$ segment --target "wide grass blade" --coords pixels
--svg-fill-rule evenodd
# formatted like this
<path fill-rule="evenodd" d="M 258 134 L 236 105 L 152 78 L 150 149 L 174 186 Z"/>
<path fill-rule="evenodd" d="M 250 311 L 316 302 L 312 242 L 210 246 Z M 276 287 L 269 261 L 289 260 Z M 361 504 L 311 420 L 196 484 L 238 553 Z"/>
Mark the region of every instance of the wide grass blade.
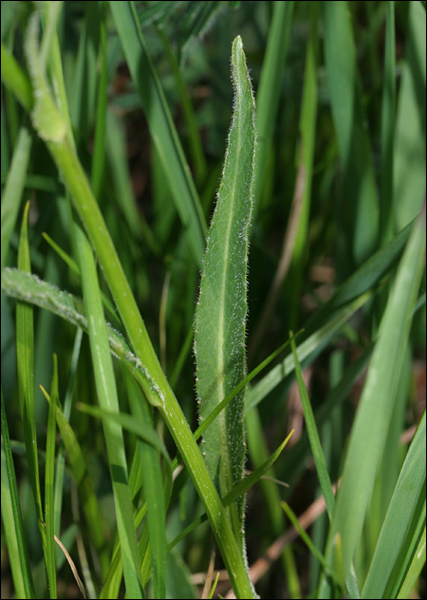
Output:
<path fill-rule="evenodd" d="M 353 427 L 342 478 L 342 483 L 338 493 L 335 512 L 329 535 L 326 556 L 336 571 L 338 563 L 342 564 L 343 578 L 347 576 L 354 553 L 360 537 L 368 502 L 372 492 L 377 468 L 383 450 L 398 383 L 412 319 L 412 312 L 415 305 L 424 264 L 425 250 L 425 207 L 413 227 L 412 232 L 400 264 L 392 292 L 382 321 L 378 340 L 374 352 Z M 330 592 L 329 586 L 323 578 L 320 589 L 319 598 L 329 598 Z"/>
<path fill-rule="evenodd" d="M 141 31 L 133 2 L 123 2 L 111 1 L 110 6 L 114 20 L 133 80 L 137 88 L 148 123 L 153 141 L 168 181 L 171 193 L 173 197 L 184 228 L 186 230 L 196 263 L 200 266 L 205 244 L 205 222 L 195 187 L 189 172 L 189 168 L 177 133 L 159 80 L 153 65 Z"/>
<path fill-rule="evenodd" d="M 245 376 L 245 328 L 247 312 L 246 279 L 248 256 L 248 232 L 251 217 L 256 136 L 255 127 L 255 103 L 244 56 L 241 38 L 237 37 L 233 43 L 232 52 L 232 72 L 235 94 L 234 109 L 222 177 L 215 210 L 210 227 L 200 286 L 200 293 L 196 309 L 194 349 L 197 369 L 197 387 L 201 423 Z M 224 496 L 244 478 L 243 468 L 246 448 L 244 425 L 244 390 L 242 390 L 204 433 L 202 447 L 208 468 L 220 495 Z M 243 549 L 243 523 L 244 499 L 240 498 L 236 506 L 231 507 L 230 513 L 235 536 Z"/>

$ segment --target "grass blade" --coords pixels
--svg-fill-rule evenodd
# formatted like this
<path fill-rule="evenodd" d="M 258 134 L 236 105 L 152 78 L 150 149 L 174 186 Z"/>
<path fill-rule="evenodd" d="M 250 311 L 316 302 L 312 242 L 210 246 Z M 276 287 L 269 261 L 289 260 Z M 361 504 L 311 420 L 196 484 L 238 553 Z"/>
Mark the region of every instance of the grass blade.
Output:
<path fill-rule="evenodd" d="M 82 449 L 72 428 L 66 418 L 60 407 L 56 405 L 56 420 L 60 434 L 64 444 L 70 466 L 81 496 L 82 509 L 84 514 L 90 538 L 98 554 L 99 559 L 104 575 L 108 568 L 108 554 L 107 549 L 106 526 L 97 498 L 95 492 L 91 475 Z M 50 396 L 42 387 L 42 392 L 50 404 Z"/>
<path fill-rule="evenodd" d="M 115 24 L 120 38 L 130 71 L 140 96 L 141 101 L 148 123 L 153 141 L 163 166 L 164 171 L 168 180 L 171 193 L 173 197 L 184 228 L 186 230 L 196 263 L 200 266 L 205 244 L 205 221 L 194 184 L 189 174 L 189 170 L 181 144 L 173 123 L 161 85 L 153 65 L 141 31 L 133 2 L 123 2 L 111 1 L 110 5 Z"/>
<path fill-rule="evenodd" d="M 382 452 L 398 383 L 412 318 L 412 311 L 415 304 L 424 264 L 425 246 L 425 209 L 413 226 L 410 238 L 401 261 L 396 279 L 381 325 L 380 332 L 354 423 L 332 524 L 327 547 L 327 559 L 335 565 L 342 560 L 343 577 L 346 577 L 360 536 L 368 501 L 373 488 L 376 471 Z M 323 578 L 319 598 L 329 598 L 330 589 Z M 342 556 L 337 555 L 340 538 L 342 543 Z"/>
<path fill-rule="evenodd" d="M 83 292 L 88 313 L 89 337 L 99 403 L 106 410 L 111 410 L 118 413 L 119 409 L 113 366 L 109 348 L 108 337 L 103 310 L 95 263 L 90 245 L 82 230 L 76 228 L 76 235 L 82 279 Z M 139 575 L 140 569 L 138 552 L 135 532 L 133 524 L 133 511 L 128 482 L 127 466 L 123 435 L 121 427 L 117 422 L 104 421 L 104 431 L 114 493 L 119 536 L 121 545 L 121 553 L 127 593 L 130 597 L 144 598 Z"/>
<path fill-rule="evenodd" d="M 232 72 L 235 94 L 234 109 L 222 177 L 215 210 L 210 227 L 201 280 L 199 300 L 196 308 L 194 349 L 197 368 L 197 389 L 199 401 L 201 423 L 245 376 L 245 326 L 247 313 L 246 278 L 248 255 L 248 233 L 252 209 L 252 195 L 256 136 L 255 127 L 255 104 L 240 37 L 233 42 L 232 55 Z M 244 478 L 243 468 L 246 447 L 244 425 L 244 390 L 242 390 L 204 433 L 202 446 L 208 468 L 220 495 L 224 496 Z M 244 500 L 242 497 L 230 511 L 234 532 L 243 550 L 242 530 L 243 526 Z"/>
<path fill-rule="evenodd" d="M 45 510 L 46 544 L 47 548 L 46 555 L 46 569 L 48 574 L 50 598 L 57 598 L 56 577 L 55 545 L 54 536 L 54 486 L 55 464 L 55 448 L 56 426 L 56 408 L 58 400 L 58 373 L 57 358 L 54 354 L 53 361 L 53 374 L 51 388 L 48 419 L 46 443 L 45 489 Z"/>
<path fill-rule="evenodd" d="M 14 465 L 10 442 L 9 431 L 3 396 L 1 391 L 1 432 L 2 438 L 1 461 L 1 493 L 2 515 L 5 536 L 7 544 L 13 581 L 17 596 L 28 599 L 35 598 L 34 584 L 31 571 L 29 555 L 22 519 Z"/>
<path fill-rule="evenodd" d="M 400 473 L 378 541 L 362 591 L 362 598 L 395 598 L 394 588 L 406 570 L 406 562 L 401 560 L 413 537 L 414 530 L 417 526 L 422 513 L 419 513 L 420 505 L 425 504 L 425 486 L 426 456 L 425 452 L 426 438 L 426 416 L 425 412 L 409 449 Z"/>
<path fill-rule="evenodd" d="M 267 164 L 267 159 L 273 134 L 281 89 L 278 83 L 282 77 L 290 34 L 294 5 L 294 1 L 278 1 L 273 4 L 273 11 L 271 25 L 257 96 L 257 113 L 256 122 L 258 141 L 258 146 L 256 170 L 257 174 L 254 187 L 254 203 L 256 211 L 263 186 Z"/>
<path fill-rule="evenodd" d="M 378 205 L 374 170 L 370 142 L 365 125 L 364 113 L 361 98 L 359 77 L 357 72 L 355 47 L 348 5 L 346 1 L 322 2 L 325 54 L 331 104 L 340 155 L 344 173 L 344 184 L 347 195 L 347 211 L 340 229 L 348 237 L 342 238 L 341 269 L 346 274 L 352 262 L 359 266 L 374 250 L 377 242 L 378 212 Z"/>
<path fill-rule="evenodd" d="M 29 161 L 32 142 L 32 138 L 27 127 L 23 126 L 20 130 L 11 165 L 2 197 L 1 212 L 1 269 L 5 267 L 9 245 L 11 235 L 15 227 L 25 182 L 25 174 L 28 168 Z"/>
<path fill-rule="evenodd" d="M 329 520 L 331 521 L 335 504 L 335 500 L 329 475 L 315 420 L 313 412 L 308 394 L 303 377 L 301 366 L 299 362 L 294 338 L 291 333 L 291 346 L 294 359 L 295 370 L 301 401 L 303 407 L 305 423 L 320 484 L 326 504 Z"/>
<path fill-rule="evenodd" d="M 37 448 L 37 440 L 35 410 L 34 381 L 34 344 L 33 307 L 23 303 L 18 303 L 16 309 L 16 336 L 19 396 L 20 408 L 24 431 L 24 436 L 29 468 L 29 474 L 44 552 L 46 548 L 46 538 L 43 524 L 44 518 L 41 497 Z M 28 236 L 28 227 L 27 223 L 29 208 L 29 203 L 27 203 L 24 210 L 18 254 L 18 265 L 20 269 L 27 272 L 31 270 Z"/>

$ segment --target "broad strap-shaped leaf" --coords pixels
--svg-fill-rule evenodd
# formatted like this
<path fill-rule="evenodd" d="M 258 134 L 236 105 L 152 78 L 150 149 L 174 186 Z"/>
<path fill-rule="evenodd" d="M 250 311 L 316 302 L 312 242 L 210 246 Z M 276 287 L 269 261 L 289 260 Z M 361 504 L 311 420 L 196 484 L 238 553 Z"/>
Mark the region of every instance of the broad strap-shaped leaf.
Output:
<path fill-rule="evenodd" d="M 246 375 L 245 353 L 245 327 L 247 311 L 247 284 L 248 232 L 252 210 L 252 200 L 256 138 L 255 123 L 255 103 L 244 55 L 241 38 L 237 36 L 232 45 L 232 74 L 235 94 L 234 109 L 222 177 L 212 222 L 210 227 L 201 280 L 199 300 L 196 309 L 195 351 L 197 370 L 197 389 L 200 407 L 201 423 Z M 244 389 L 232 401 L 218 416 L 204 433 L 202 445 L 207 466 L 221 496 L 225 495 L 244 478 L 245 442 L 244 417 Z M 243 496 L 230 508 L 233 527 L 236 538 L 243 544 L 243 520 L 244 500 Z"/>

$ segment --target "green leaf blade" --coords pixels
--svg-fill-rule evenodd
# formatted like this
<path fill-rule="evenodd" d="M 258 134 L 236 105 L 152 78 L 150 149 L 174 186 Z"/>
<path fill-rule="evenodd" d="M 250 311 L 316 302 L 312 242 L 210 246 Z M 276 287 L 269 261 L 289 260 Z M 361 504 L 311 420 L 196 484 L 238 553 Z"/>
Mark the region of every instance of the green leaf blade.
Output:
<path fill-rule="evenodd" d="M 197 389 L 200 402 L 200 421 L 202 422 L 245 376 L 245 332 L 247 308 L 246 291 L 246 281 L 248 250 L 248 232 L 252 210 L 252 199 L 255 147 L 256 141 L 254 99 L 243 52 L 241 38 L 237 37 L 233 43 L 232 56 L 232 67 L 235 96 L 234 110 L 221 182 L 205 255 L 198 305 L 196 311 L 195 351 L 197 366 Z M 204 434 L 203 448 L 207 465 L 220 494 L 224 496 L 243 479 L 243 465 L 245 456 L 244 405 L 244 389 L 233 400 Z M 237 539 L 241 538 L 244 502 L 243 497 L 232 511 L 232 519 Z"/>

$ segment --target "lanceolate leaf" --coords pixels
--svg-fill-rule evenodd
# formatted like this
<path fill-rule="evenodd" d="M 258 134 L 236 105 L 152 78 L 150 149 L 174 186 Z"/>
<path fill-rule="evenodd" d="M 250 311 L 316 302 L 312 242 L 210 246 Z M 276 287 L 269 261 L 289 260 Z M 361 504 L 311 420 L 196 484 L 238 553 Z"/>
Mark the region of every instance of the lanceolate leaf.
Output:
<path fill-rule="evenodd" d="M 210 229 L 205 256 L 196 315 L 195 350 L 197 369 L 197 389 L 200 405 L 200 421 L 202 422 L 245 376 L 245 326 L 247 310 L 246 290 L 247 286 L 246 277 L 248 254 L 248 233 L 252 208 L 252 196 L 256 137 L 255 128 L 254 98 L 243 52 L 241 38 L 237 37 L 233 43 L 232 52 L 232 73 L 235 91 L 235 104 L 222 177 L 215 210 Z M 222 498 L 242 480 L 245 455 L 244 406 L 244 390 L 242 390 L 204 433 L 203 450 L 209 470 Z M 242 541 L 244 497 L 230 508 L 235 536 Z"/>

